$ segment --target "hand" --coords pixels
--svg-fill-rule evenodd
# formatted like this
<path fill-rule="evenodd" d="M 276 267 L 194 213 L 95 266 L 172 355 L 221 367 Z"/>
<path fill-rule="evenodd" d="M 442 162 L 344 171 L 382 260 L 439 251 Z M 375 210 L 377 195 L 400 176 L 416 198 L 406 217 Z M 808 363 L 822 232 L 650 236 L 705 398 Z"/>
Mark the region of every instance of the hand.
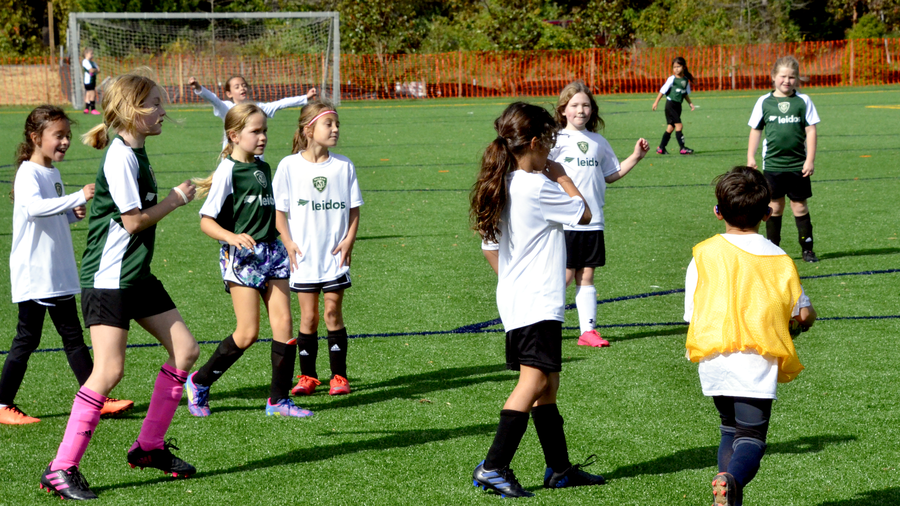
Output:
<path fill-rule="evenodd" d="M 655 102 L 652 107 L 652 110 L 655 111 L 657 110 L 658 102 Z"/>
<path fill-rule="evenodd" d="M 195 90 L 199 91 L 202 87 L 201 86 L 193 76 L 191 76 L 188 81 L 189 85 Z"/>
<path fill-rule="evenodd" d="M 337 255 L 340 251 L 341 256 L 340 267 L 345 265 L 349 267 L 351 262 L 351 256 L 353 245 L 353 241 L 349 240 L 346 238 L 338 244 L 338 246 L 331 253 Z"/>
<path fill-rule="evenodd" d="M 546 165 L 544 173 L 552 182 L 558 182 L 559 177 L 566 177 L 567 174 L 563 166 L 557 162 L 548 159 Z"/>
<path fill-rule="evenodd" d="M 242 249 L 246 248 L 252 250 L 256 243 L 254 239 L 249 235 L 245 233 L 240 234 L 232 234 L 228 237 L 227 241 L 229 245 L 238 247 Z"/>
<path fill-rule="evenodd" d="M 95 193 L 95 185 L 96 184 L 92 183 L 91 184 L 85 185 L 82 190 L 84 194 L 86 202 L 92 199 Z"/>
<path fill-rule="evenodd" d="M 309 100 L 315 99 L 317 95 L 317 91 L 315 87 L 314 87 L 309 90 L 308 91 L 306 95 Z"/>
<path fill-rule="evenodd" d="M 814 174 L 814 162 L 807 160 L 804 164 L 802 171 L 803 178 L 804 177 L 808 177 Z"/>
<path fill-rule="evenodd" d="M 82 205 L 74 208 L 73 207 L 73 212 L 76 218 L 81 219 L 85 218 L 86 214 L 86 206 Z"/>
<path fill-rule="evenodd" d="M 299 262 L 297 259 L 298 256 L 302 257 L 302 253 L 296 243 L 292 241 L 285 241 L 282 239 L 284 245 L 287 252 L 290 263 L 290 269 L 293 273 L 299 266 Z"/>
<path fill-rule="evenodd" d="M 755 158 L 756 157 L 752 158 L 748 158 L 747 161 L 747 166 L 755 169 L 759 168 L 757 166 L 757 164 Z"/>
<path fill-rule="evenodd" d="M 633 154 L 639 160 L 643 159 L 648 152 L 649 152 L 650 146 L 647 140 L 643 138 L 641 138 L 636 142 Z"/>
<path fill-rule="evenodd" d="M 185 205 L 194 199 L 196 192 L 196 186 L 189 180 L 187 180 L 179 185 L 169 193 L 170 198 L 173 194 L 176 201 L 176 207 Z M 184 197 L 177 191 L 178 189 L 183 193 Z M 186 197 L 187 201 L 184 201 Z"/>
<path fill-rule="evenodd" d="M 695 105 L 693 103 L 689 103 L 691 111 L 694 111 L 695 109 Z"/>

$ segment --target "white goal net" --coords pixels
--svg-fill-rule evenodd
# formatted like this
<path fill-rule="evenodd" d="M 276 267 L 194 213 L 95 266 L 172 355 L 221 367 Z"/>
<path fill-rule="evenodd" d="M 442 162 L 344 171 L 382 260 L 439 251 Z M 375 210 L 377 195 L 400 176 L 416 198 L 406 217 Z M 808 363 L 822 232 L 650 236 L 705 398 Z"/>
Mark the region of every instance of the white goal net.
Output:
<path fill-rule="evenodd" d="M 223 13 L 70 13 L 67 46 L 71 77 L 69 97 L 77 108 L 83 101 L 83 50 L 91 48 L 100 71 L 96 82 L 102 95 L 102 80 L 139 67 L 151 67 L 173 103 L 192 103 L 200 100 L 189 90 L 188 78 L 192 76 L 224 100 L 223 87 L 229 76 L 242 75 L 250 85 L 254 100 L 267 101 L 305 94 L 310 87 L 317 87 L 320 97 L 340 103 L 340 50 L 339 15 L 335 12 Z"/>

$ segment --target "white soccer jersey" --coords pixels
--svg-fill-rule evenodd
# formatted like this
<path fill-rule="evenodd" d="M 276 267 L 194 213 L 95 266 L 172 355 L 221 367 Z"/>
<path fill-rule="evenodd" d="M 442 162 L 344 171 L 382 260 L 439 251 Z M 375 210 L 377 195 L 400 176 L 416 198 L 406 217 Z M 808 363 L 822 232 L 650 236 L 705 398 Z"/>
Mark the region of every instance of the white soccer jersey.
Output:
<path fill-rule="evenodd" d="M 605 201 L 606 177 L 620 171 L 620 165 L 609 143 L 602 135 L 585 130 L 581 131 L 563 129 L 558 134 L 556 144 L 550 153 L 549 158 L 563 165 L 566 171 L 587 202 L 592 214 L 591 223 L 584 225 L 564 225 L 565 230 L 587 231 L 604 230 L 604 218 L 603 209 Z"/>
<path fill-rule="evenodd" d="M 746 351 L 715 355 L 702 359 L 698 368 L 703 394 L 707 396 L 727 396 L 772 399 L 776 399 L 778 364 L 776 357 L 762 356 L 753 351 Z M 783 250 L 759 234 L 720 234 L 730 243 L 751 254 L 762 256 L 786 255 Z M 685 288 L 685 321 L 690 322 L 693 313 L 695 293 L 698 281 L 698 271 L 693 258 L 687 268 Z M 799 299 L 793 310 L 792 315 L 797 316 L 801 307 L 808 307 L 812 304 L 803 290 Z"/>
<path fill-rule="evenodd" d="M 341 264 L 341 254 L 332 253 L 349 231 L 349 210 L 363 205 L 354 165 L 347 157 L 331 153 L 327 160 L 321 163 L 312 163 L 304 159 L 301 152 L 286 157 L 279 163 L 273 182 L 276 210 L 287 213 L 291 236 L 303 255 L 298 258 L 298 268 L 291 273 L 290 283 L 317 283 L 335 280 L 349 271 L 349 266 Z"/>
<path fill-rule="evenodd" d="M 256 103 L 270 119 L 276 112 L 284 108 L 301 107 L 308 103 L 308 99 L 306 95 L 287 97 L 274 102 L 264 103 L 258 102 Z M 194 90 L 194 93 L 212 104 L 215 116 L 224 120 L 229 110 L 235 106 L 235 103 L 229 100 L 222 100 L 216 95 L 206 88 L 201 86 L 201 90 Z M 223 132 L 223 149 L 227 144 L 228 140 L 226 135 Z"/>
<path fill-rule="evenodd" d="M 545 320 L 564 321 L 566 248 L 563 225 L 576 225 L 584 213 L 584 202 L 581 198 L 569 196 L 543 174 L 515 170 L 506 177 L 509 199 L 500 220 L 498 279 L 496 299 L 500 316 L 506 332 Z M 489 244 L 483 244 L 483 249 L 495 249 Z"/>
<path fill-rule="evenodd" d="M 72 209 L 85 204 L 84 194 L 81 190 L 66 196 L 59 172 L 55 167 L 45 167 L 26 160 L 20 166 L 15 177 L 12 243 L 10 258 L 10 272 L 13 302 L 50 298 L 80 293 L 80 286 L 69 224 L 78 221 Z"/>

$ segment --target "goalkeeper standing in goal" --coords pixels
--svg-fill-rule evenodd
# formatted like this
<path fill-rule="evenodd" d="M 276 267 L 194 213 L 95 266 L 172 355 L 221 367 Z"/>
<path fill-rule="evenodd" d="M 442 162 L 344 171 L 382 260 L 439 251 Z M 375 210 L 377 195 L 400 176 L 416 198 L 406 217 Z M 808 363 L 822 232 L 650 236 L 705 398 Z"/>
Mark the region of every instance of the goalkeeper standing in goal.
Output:
<path fill-rule="evenodd" d="M 224 120 L 228 111 L 236 105 L 251 100 L 249 83 L 241 76 L 236 75 L 229 78 L 226 82 L 224 92 L 228 100 L 222 100 L 212 92 L 201 85 L 192 75 L 189 79 L 189 83 L 195 93 L 213 105 L 214 115 Z M 284 98 L 273 102 L 264 103 L 260 101 L 256 103 L 270 119 L 276 112 L 282 109 L 296 107 L 301 107 L 307 104 L 309 100 L 315 98 L 317 94 L 316 88 L 312 88 L 304 95 Z M 223 149 L 228 145 L 227 137 L 223 137 Z"/>

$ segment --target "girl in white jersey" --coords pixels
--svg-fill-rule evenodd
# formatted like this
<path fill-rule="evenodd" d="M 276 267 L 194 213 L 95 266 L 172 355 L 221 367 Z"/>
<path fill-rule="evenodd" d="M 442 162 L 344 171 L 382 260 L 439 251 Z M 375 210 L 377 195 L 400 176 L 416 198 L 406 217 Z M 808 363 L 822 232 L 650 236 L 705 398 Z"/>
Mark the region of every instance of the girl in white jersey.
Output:
<path fill-rule="evenodd" d="M 525 497 L 534 495 L 521 487 L 509 465 L 526 430 L 530 412 L 545 457 L 546 467 L 542 484 L 548 488 L 604 484 L 604 477 L 579 470 L 593 461 L 573 466 L 569 460 L 562 418 L 556 405 L 562 360 L 561 349 L 565 299 L 565 242 L 563 226 L 590 223 L 591 211 L 578 189 L 561 165 L 547 159 L 555 140 L 558 124 L 543 107 L 518 102 L 511 104 L 495 122 L 498 137 L 486 148 L 477 180 L 471 192 L 471 215 L 474 229 L 481 235 L 486 258 L 498 274 L 497 304 L 506 334 L 507 368 L 520 371 L 518 383 L 503 407 L 494 441 L 485 458 L 473 471 L 473 484 L 509 497 Z"/>
<path fill-rule="evenodd" d="M 62 161 L 70 144 L 70 120 L 61 108 L 43 104 L 32 111 L 25 122 L 24 141 L 18 146 L 16 161 L 17 169 L 14 187 L 13 237 L 10 258 L 10 272 L 13 300 L 19 307 L 17 330 L 0 375 L 0 424 L 19 425 L 40 422 L 37 418 L 29 417 L 13 403 L 24 377 L 29 359 L 40 343 L 45 314 L 49 314 L 61 338 L 68 362 L 80 384 L 84 384 L 92 371 L 92 359 L 83 338 L 83 331 L 77 315 L 75 296 L 80 290 L 69 225 L 85 218 L 85 203 L 93 197 L 95 184 L 88 184 L 75 193 L 66 196 L 60 173 L 52 163 Z M 133 401 L 106 399 L 100 414 L 117 414 L 133 407 Z"/>
<path fill-rule="evenodd" d="M 214 115 L 224 120 L 228 111 L 236 105 L 252 100 L 248 83 L 242 76 L 232 76 L 225 82 L 224 93 L 228 100 L 222 100 L 212 92 L 201 85 L 194 77 L 190 77 L 188 82 L 193 89 L 194 93 L 212 104 Z M 302 107 L 317 95 L 316 88 L 312 88 L 304 95 L 283 98 L 274 102 L 265 103 L 261 102 L 256 103 L 264 112 L 266 116 L 270 118 L 274 116 L 276 112 L 282 109 L 296 107 Z M 228 144 L 227 134 L 223 139 L 223 150 Z"/>
<path fill-rule="evenodd" d="M 89 48 L 84 48 L 82 65 L 84 73 L 83 81 L 85 93 L 84 101 L 85 103 L 84 114 L 89 114 L 97 115 L 102 114 L 96 108 L 96 102 L 97 94 L 96 90 L 97 82 L 97 78 L 100 69 L 93 60 L 93 49 Z"/>
<path fill-rule="evenodd" d="M 278 166 L 274 180 L 277 228 L 288 252 L 291 266 L 290 288 L 297 294 L 301 312 L 301 321 L 297 339 L 301 373 L 298 383 L 292 390 L 293 395 L 310 395 L 320 383 L 316 370 L 319 316 L 319 292 L 323 292 L 324 308 L 331 370 L 330 395 L 338 395 L 350 393 L 346 369 L 348 334 L 343 320 L 342 305 L 344 290 L 351 286 L 349 272 L 352 252 L 359 225 L 359 208 L 363 203 L 353 163 L 346 157 L 328 152 L 337 145 L 339 134 L 339 119 L 332 103 L 315 101 L 301 110 L 293 145 L 293 154 L 283 159 Z"/>
<path fill-rule="evenodd" d="M 231 294 L 237 322 L 235 331 L 221 342 L 206 364 L 189 376 L 186 386 L 189 411 L 193 416 L 210 416 L 208 400 L 210 386 L 224 374 L 258 338 L 260 315 L 259 303 L 260 297 L 268 310 L 273 337 L 271 352 L 272 374 L 270 393 L 265 409 L 267 415 L 298 417 L 311 416 L 312 412 L 296 407 L 289 398 L 297 347 L 293 339 L 288 279 L 290 271 L 287 253 L 283 245 L 277 238 L 278 233 L 275 227 L 275 209 L 269 164 L 259 159 L 267 145 L 267 123 L 265 113 L 256 104 L 244 103 L 231 109 L 225 117 L 225 128 L 229 141 L 218 167 L 211 177 L 197 182 L 200 195 L 209 194 L 200 212 L 202 231 L 222 244 L 219 259 L 226 290 Z"/>
<path fill-rule="evenodd" d="M 139 435 L 126 456 L 130 467 L 153 467 L 176 476 L 191 476 L 196 469 L 171 453 L 176 447 L 164 439 L 182 395 L 184 383 L 200 349 L 161 282 L 150 272 L 155 240 L 155 225 L 174 210 L 190 202 L 196 190 L 189 180 L 172 189 L 164 199 L 158 201 L 158 186 L 144 146 L 147 137 L 159 135 L 165 115 L 160 88 L 151 78 L 136 74 L 127 74 L 114 79 L 103 98 L 103 122 L 81 137 L 84 143 L 96 149 L 108 147 L 99 168 L 91 210 L 87 243 L 81 266 L 82 307 L 85 323 L 90 330 L 95 362 L 91 375 L 76 395 L 63 438 L 55 458 L 41 475 L 40 486 L 67 499 L 97 499 L 80 472 L 79 464 L 97 427 L 101 408 L 109 392 L 122 380 L 130 321 L 134 320 L 161 343 L 168 355 L 158 375 Z M 108 129 L 116 129 L 117 135 L 110 142 Z"/>
<path fill-rule="evenodd" d="M 549 158 L 563 165 L 569 175 L 584 197 L 592 212 L 591 222 L 585 225 L 564 226 L 567 250 L 566 271 L 567 286 L 574 278 L 576 286 L 575 297 L 581 334 L 578 345 L 599 347 L 610 346 L 595 329 L 597 294 L 594 285 L 594 269 L 605 264 L 604 219 L 603 211 L 606 185 L 623 178 L 649 151 L 649 143 L 643 137 L 636 142 L 633 153 L 620 164 L 607 140 L 596 131 L 605 125 L 598 113 L 597 105 L 589 88 L 582 81 L 575 81 L 562 89 L 555 112 L 555 118 L 562 129 L 558 132 L 556 144 L 550 153 Z"/>

